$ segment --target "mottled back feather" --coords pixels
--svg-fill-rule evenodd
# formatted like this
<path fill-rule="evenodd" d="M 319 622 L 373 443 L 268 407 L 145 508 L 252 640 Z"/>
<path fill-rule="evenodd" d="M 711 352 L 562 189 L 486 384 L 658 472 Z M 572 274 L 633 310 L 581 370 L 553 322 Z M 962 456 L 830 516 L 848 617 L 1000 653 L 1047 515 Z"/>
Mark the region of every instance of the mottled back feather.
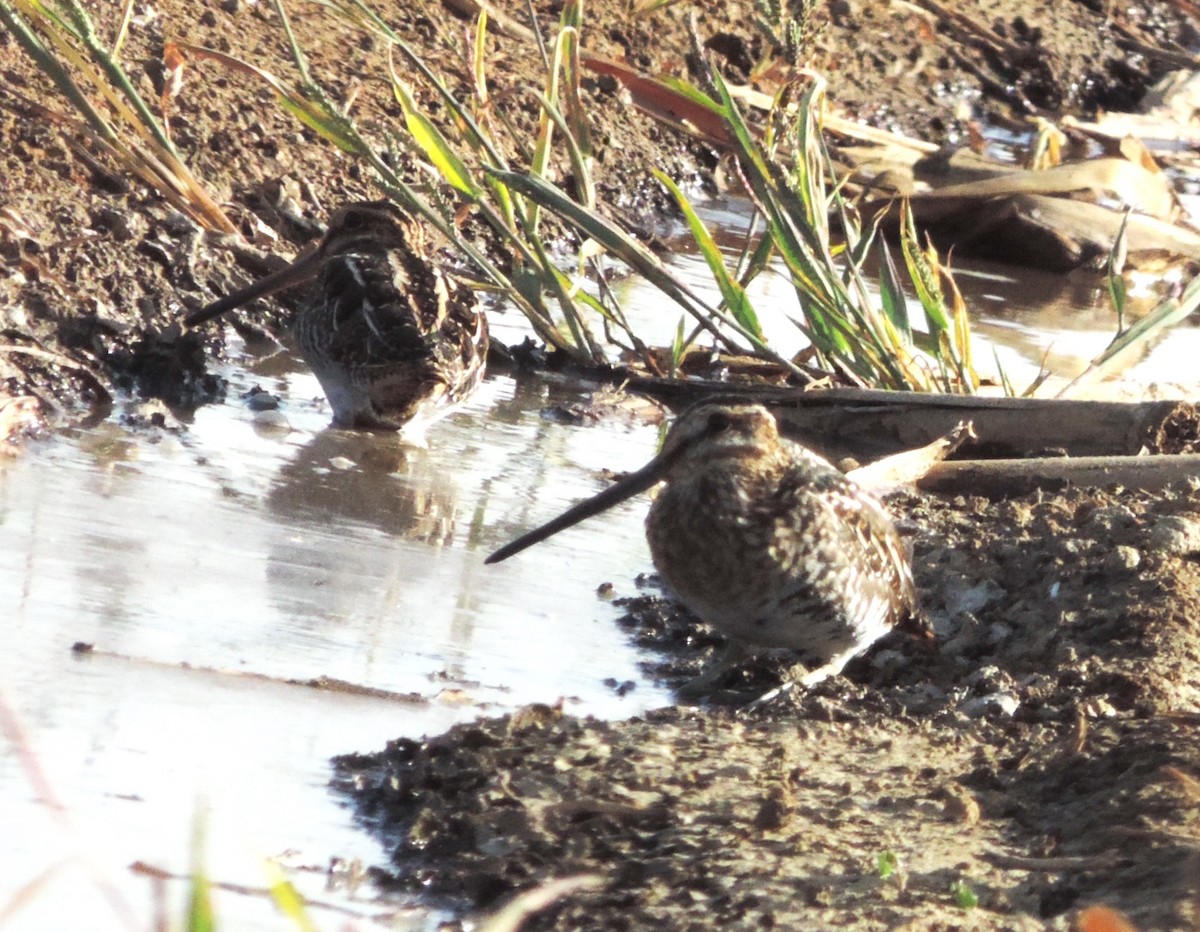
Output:
<path fill-rule="evenodd" d="M 398 426 L 412 419 L 426 419 L 436 407 L 464 399 L 481 380 L 488 343 L 487 324 L 470 290 L 446 276 L 426 251 L 417 226 L 403 219 L 387 202 L 350 206 L 333 219 L 324 242 L 322 264 L 314 288 L 297 321 L 297 335 L 304 357 L 320 381 L 334 409 L 335 422 L 349 426 Z"/>

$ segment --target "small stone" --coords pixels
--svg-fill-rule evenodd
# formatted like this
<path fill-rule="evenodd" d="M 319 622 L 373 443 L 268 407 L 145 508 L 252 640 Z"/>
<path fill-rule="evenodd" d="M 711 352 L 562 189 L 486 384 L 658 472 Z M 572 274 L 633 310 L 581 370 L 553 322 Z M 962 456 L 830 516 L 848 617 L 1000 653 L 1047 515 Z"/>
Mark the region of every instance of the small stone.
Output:
<path fill-rule="evenodd" d="M 193 234 L 200 231 L 198 225 L 189 217 L 181 212 L 172 210 L 162 219 L 162 227 L 170 236 L 179 237 Z"/>
<path fill-rule="evenodd" d="M 1095 508 L 1087 517 L 1083 524 L 1081 529 L 1098 538 L 1103 538 L 1111 535 L 1113 531 L 1125 529 L 1135 526 L 1138 522 L 1137 518 L 1129 508 L 1123 505 L 1115 504 Z"/>
<path fill-rule="evenodd" d="M 135 237 L 135 219 L 130 212 L 121 210 L 106 205 L 99 210 L 93 219 L 93 226 L 97 229 L 110 233 L 117 242 L 127 242 Z"/>
<path fill-rule="evenodd" d="M 986 665 L 975 669 L 966 678 L 965 685 L 977 691 L 993 693 L 1011 689 L 1014 684 L 1012 677 L 1008 672 L 996 665 Z"/>
<path fill-rule="evenodd" d="M 994 580 L 984 579 L 973 585 L 948 591 L 945 598 L 947 610 L 954 615 L 965 613 L 977 614 L 981 609 L 1003 597 L 1006 593 Z"/>
<path fill-rule="evenodd" d="M 790 820 L 791 812 L 789 808 L 777 793 L 772 793 L 763 800 L 753 820 L 754 827 L 763 832 L 778 831 L 786 826 Z"/>
<path fill-rule="evenodd" d="M 1076 663 L 1078 660 L 1078 654 L 1077 650 L 1073 645 L 1067 644 L 1059 644 L 1055 650 L 1054 659 L 1056 666 L 1061 667 L 1066 667 Z"/>
<path fill-rule="evenodd" d="M 1101 719 L 1114 718 L 1117 714 L 1116 709 L 1102 697 L 1093 697 L 1086 700 L 1081 706 L 1080 711 L 1086 718 Z"/>
<path fill-rule="evenodd" d="M 1156 521 L 1147 535 L 1148 543 L 1153 550 L 1169 554 L 1183 556 L 1200 551 L 1200 520 L 1178 516 L 1165 516 Z"/>
<path fill-rule="evenodd" d="M 1107 554 L 1104 561 L 1104 568 L 1107 573 L 1114 574 L 1132 572 L 1138 568 L 1141 562 L 1141 555 L 1136 548 L 1126 545 L 1119 545 Z"/>
<path fill-rule="evenodd" d="M 157 428 L 165 430 L 182 431 L 184 427 L 160 399 L 151 399 L 143 402 L 132 403 L 126 407 L 121 416 L 122 423 L 130 427 L 141 428 Z"/>
<path fill-rule="evenodd" d="M 981 817 L 981 807 L 974 797 L 963 787 L 954 783 L 950 783 L 942 787 L 941 794 L 943 798 L 943 815 L 948 820 L 970 826 L 977 824 Z"/>
<path fill-rule="evenodd" d="M 278 409 L 280 403 L 278 398 L 270 393 L 256 386 L 245 397 L 247 406 L 251 411 L 256 412 L 274 410 Z"/>
<path fill-rule="evenodd" d="M 989 716 L 1011 717 L 1016 711 L 1020 704 L 1020 700 L 1015 693 L 1004 691 L 966 699 L 958 705 L 958 711 L 971 718 L 981 718 Z"/>

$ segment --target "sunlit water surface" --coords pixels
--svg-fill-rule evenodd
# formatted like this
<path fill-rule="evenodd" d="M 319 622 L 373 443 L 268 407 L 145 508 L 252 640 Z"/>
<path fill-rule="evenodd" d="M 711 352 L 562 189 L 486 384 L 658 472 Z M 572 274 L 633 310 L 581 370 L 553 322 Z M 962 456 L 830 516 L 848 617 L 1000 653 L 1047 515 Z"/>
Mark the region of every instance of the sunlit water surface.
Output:
<path fill-rule="evenodd" d="M 630 502 L 593 527 L 566 534 L 500 566 L 484 567 L 481 557 L 517 532 L 601 487 L 600 469 L 634 467 L 653 454 L 658 428 L 603 422 L 593 428 L 563 426 L 542 412 L 582 397 L 492 377 L 468 406 L 433 427 L 423 449 L 386 436 L 330 430 L 316 381 L 280 357 L 266 362 L 270 376 L 233 372 L 228 404 L 202 409 L 186 432 L 128 432 L 113 424 L 37 444 L 0 469 L 0 599 L 5 607 L 0 689 L 23 724 L 31 763 L 5 742 L 0 767 L 6 842 L 0 849 L 0 910 L 30 879 L 51 868 L 45 887 L 32 892 L 5 929 L 122 928 L 121 922 L 84 873 L 54 866 L 74 852 L 106 870 L 145 928 L 151 903 L 148 881 L 125 870 L 134 861 L 186 873 L 193 811 L 203 807 L 207 865 L 214 880 L 264 887 L 263 856 L 295 851 L 289 862 L 323 869 L 332 855 L 380 863 L 386 858 L 327 789 L 332 754 L 380 748 L 389 738 L 439 732 L 459 721 L 533 701 L 567 700 L 568 709 L 608 716 L 628 716 L 668 698 L 637 669 L 638 656 L 613 623 L 617 610 L 596 595 L 598 582 L 613 580 L 619 593 L 634 593 L 633 577 L 650 568 L 641 532 L 643 503 Z M 264 901 L 225 895 L 218 902 L 236 927 L 289 928 Z M 255 383 L 281 395 L 291 431 L 263 428 L 239 397 Z M 420 697 L 421 701 L 343 695 L 298 684 L 319 677 Z M 38 796 L 29 771 L 41 769 L 65 809 L 61 819 Z M 315 872 L 293 877 L 310 896 L 336 901 Z M 182 885 L 173 885 L 173 914 L 181 914 Z M 95 646 L 91 655 L 71 652 L 77 641 Z M 638 683 L 622 697 L 612 684 Z"/>
<path fill-rule="evenodd" d="M 488 551 L 604 485 L 599 471 L 631 469 L 653 455 L 659 427 L 620 417 L 574 426 L 551 414 L 586 397 L 584 391 L 493 375 L 468 405 L 431 429 L 424 448 L 391 436 L 331 430 L 317 383 L 288 354 L 245 359 L 231 370 L 227 403 L 201 409 L 184 431 L 129 430 L 114 421 L 35 444 L 0 468 L 0 690 L 24 731 L 23 743 L 0 743 L 0 788 L 6 843 L 0 847 L 0 916 L 4 929 L 147 928 L 155 909 L 150 882 L 127 869 L 135 861 L 186 874 L 195 812 L 204 828 L 204 863 L 213 881 L 263 887 L 270 881 L 261 860 L 288 853 L 289 875 L 306 896 L 369 916 L 382 911 L 371 889 L 325 891 L 323 870 L 332 856 L 383 864 L 387 857 L 327 788 L 332 754 L 378 749 L 390 738 L 440 732 L 456 722 L 531 702 L 564 700 L 571 711 L 619 718 L 671 700 L 638 669 L 639 655 L 614 623 L 618 610 L 595 593 L 603 580 L 632 595 L 636 575 L 650 568 L 641 529 L 645 500 L 635 500 L 496 567 L 481 564 Z M 1108 342 L 1115 324 L 1096 279 L 976 266 L 958 277 L 977 316 L 981 364 L 999 354 L 1015 384 L 1032 378 L 1043 358 L 1067 380 Z M 1197 330 L 1182 327 L 1132 370 L 1128 385 L 1194 380 Z M 656 292 L 633 281 L 620 287 L 648 340 L 670 342 L 679 317 Z M 228 929 L 293 929 L 263 898 L 218 892 L 217 907 Z M 767 273 L 757 285 L 759 302 L 777 309 L 765 322 L 781 351 L 801 346 L 787 319 L 795 304 L 784 278 Z M 255 385 L 281 398 L 286 428 L 262 422 L 242 398 Z M 302 685 L 321 676 L 398 695 L 390 698 L 343 694 Z M 514 343 L 524 334 L 511 312 L 492 316 L 495 338 Z M 182 916 L 186 887 L 167 884 L 167 915 Z M 676 267 L 697 284 L 705 279 L 701 260 L 683 257 Z M 323 928 L 340 927 L 346 918 L 315 908 L 311 916 Z M 35 774 L 43 774 L 62 811 L 44 800 Z M 736 227 L 737 214 L 716 205 L 709 214 Z M 71 652 L 76 642 L 95 646 L 90 655 Z M 416 911 L 417 928 L 437 921 Z"/>

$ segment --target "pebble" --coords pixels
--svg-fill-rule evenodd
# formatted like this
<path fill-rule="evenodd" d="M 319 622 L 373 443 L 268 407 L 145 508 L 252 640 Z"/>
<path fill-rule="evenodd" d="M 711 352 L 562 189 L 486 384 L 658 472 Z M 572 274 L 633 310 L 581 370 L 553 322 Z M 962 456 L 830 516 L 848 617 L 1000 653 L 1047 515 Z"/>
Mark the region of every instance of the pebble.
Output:
<path fill-rule="evenodd" d="M 1200 520 L 1179 516 L 1166 516 L 1157 520 L 1147 535 L 1148 543 L 1153 550 L 1179 556 L 1200 552 Z"/>
<path fill-rule="evenodd" d="M 1125 529 L 1135 526 L 1138 522 L 1137 516 L 1127 506 L 1119 504 L 1098 507 L 1092 511 L 1084 523 L 1082 529 L 1094 537 L 1100 538 L 1110 535 L 1113 531 Z"/>
<path fill-rule="evenodd" d="M 945 600 L 947 610 L 952 614 L 970 613 L 975 614 L 988 605 L 1002 598 L 1005 594 L 1004 589 L 992 579 L 984 579 L 971 586 L 947 592 Z"/>
<path fill-rule="evenodd" d="M 187 236 L 199 232 L 199 227 L 190 217 L 179 211 L 171 210 L 162 220 L 162 226 L 165 231 L 172 236 L 177 237 Z"/>
<path fill-rule="evenodd" d="M 958 705 L 958 712 L 973 718 L 980 718 L 990 715 L 996 714 L 1006 717 L 1010 717 L 1017 711 L 1021 701 L 1015 693 L 1006 691 L 966 699 Z"/>
<path fill-rule="evenodd" d="M 244 397 L 248 408 L 253 412 L 259 412 L 275 410 L 279 408 L 280 402 L 278 398 L 269 392 L 257 387 L 255 387 Z"/>
<path fill-rule="evenodd" d="M 1015 685 L 1010 674 L 997 665 L 987 665 L 977 668 L 966 677 L 965 684 L 975 690 L 990 693 L 997 693 L 1009 690 Z"/>
<path fill-rule="evenodd" d="M 1114 574 L 1132 572 L 1140 566 L 1141 560 L 1141 554 L 1136 548 L 1126 545 L 1118 545 L 1105 555 L 1104 568 L 1107 573 Z"/>

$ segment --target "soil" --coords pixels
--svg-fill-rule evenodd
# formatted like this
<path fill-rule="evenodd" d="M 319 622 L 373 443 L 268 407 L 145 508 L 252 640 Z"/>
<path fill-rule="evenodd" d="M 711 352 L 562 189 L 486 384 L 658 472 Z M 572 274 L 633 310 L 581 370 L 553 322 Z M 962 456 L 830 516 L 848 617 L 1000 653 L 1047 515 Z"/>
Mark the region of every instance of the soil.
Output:
<path fill-rule="evenodd" d="M 583 721 L 547 704 L 422 741 L 395 741 L 382 754 L 340 760 L 338 783 L 393 849 L 392 883 L 472 915 L 557 876 L 597 873 L 602 886 L 567 898 L 530 920 L 533 928 L 707 927 L 1022 928 L 1064 927 L 1084 904 L 1103 902 L 1126 911 L 1142 928 L 1196 928 L 1200 798 L 1173 774 L 1200 775 L 1200 568 L 1200 495 L 1180 490 L 1157 496 L 1082 491 L 1006 502 L 909 498 L 893 503 L 914 540 L 919 587 L 940 639 L 936 654 L 903 642 L 882 646 L 821 687 L 747 712 L 738 702 L 771 684 L 772 659 L 745 668 L 728 705 L 665 709 L 626 722 Z M 114 395 L 159 398 L 182 414 L 224 391 L 209 365 L 225 352 L 223 327 L 186 332 L 177 320 L 312 239 L 333 206 L 376 194 L 366 173 L 299 125 L 252 79 L 209 63 L 191 63 L 171 110 L 172 134 L 188 165 L 244 235 L 241 245 L 208 233 L 108 162 L 81 136 L 37 108 L 67 109 L 7 32 L 0 33 L 0 329 L 0 395 L 35 395 L 52 424 L 105 415 Z M 1196 46 L 1197 25 L 1167 3 L 1127 6 L 1069 1 L 1053 5 L 983 0 L 943 7 L 839 0 L 815 9 L 805 59 L 829 77 L 831 98 L 848 116 L 950 145 L 966 138 L 968 121 L 1017 126 L 1020 118 L 1132 108 L 1149 84 Z M 647 70 L 688 74 L 693 28 L 728 76 L 740 82 L 771 56 L 749 0 L 700 0 L 634 16 L 624 1 L 586 4 L 583 47 Z M 650 166 L 691 184 L 715 186 L 719 154 L 636 111 L 613 81 L 591 75 L 582 82 L 604 203 L 652 226 L 668 208 Z M 233 0 L 212 6 L 166 0 L 137 12 L 122 58 L 145 97 L 159 99 L 164 40 L 211 46 L 290 80 L 295 74 L 273 6 Z M 289 10 L 313 72 L 366 130 L 380 134 L 401 119 L 384 83 L 384 47 L 311 4 Z M 458 92 L 467 87 L 468 18 L 430 2 L 391 5 L 391 23 Z M 630 635 L 664 652 L 658 675 L 681 680 L 715 641 L 668 601 L 645 595 L 630 603 Z M 527 42 L 497 34 L 487 66 L 493 97 L 520 133 L 529 130 L 542 66 Z M 536 0 L 541 31 L 553 35 L 562 4 Z M 117 5 L 96 11 L 100 36 L 113 35 Z M 507 2 L 500 9 L 524 23 L 527 5 Z"/>
<path fill-rule="evenodd" d="M 6 30 L 0 33 L 0 257 L 6 273 L 0 280 L 0 384 L 10 395 L 36 395 L 48 416 L 75 415 L 103 406 L 114 392 L 135 392 L 186 409 L 220 395 L 223 387 L 206 366 L 224 351 L 222 327 L 184 332 L 179 317 L 266 270 L 272 255 L 289 255 L 316 236 L 332 208 L 348 200 L 377 196 L 366 171 L 288 116 L 261 81 L 211 62 L 189 61 L 169 112 L 172 137 L 186 164 L 245 237 L 240 245 L 208 233 L 119 169 L 80 133 L 45 112 L 70 113 L 67 106 Z M 802 60 L 829 76 L 830 96 L 841 111 L 864 121 L 951 146 L 966 140 L 968 122 L 1020 128 L 1022 118 L 1127 108 L 1197 40 L 1196 25 L 1166 3 L 1131 6 L 1110 20 L 1105 3 L 1065 2 L 1052 9 L 1013 0 L 975 0 L 939 17 L 936 3 L 893 5 L 841 0 L 811 5 Z M 621 59 L 646 71 L 689 76 L 694 34 L 704 41 L 714 61 L 735 82 L 759 73 L 770 91 L 787 72 L 755 23 L 755 0 L 703 0 L 634 16 L 624 1 L 586 4 L 582 46 L 589 55 Z M 612 77 L 584 74 L 581 92 L 593 135 L 601 202 L 628 219 L 653 228 L 669 201 L 648 170 L 658 167 L 685 184 L 714 185 L 719 154 L 636 111 Z M 156 103 L 164 89 L 164 41 L 212 47 L 295 83 L 296 73 L 273 5 L 233 0 L 200 8 L 183 0 L 166 0 L 135 15 L 121 57 L 143 98 Z M 385 45 L 315 4 L 296 4 L 290 14 L 297 39 L 330 99 L 351 103 L 350 115 L 382 144 L 402 119 L 386 81 Z M 467 96 L 470 18 L 427 0 L 393 6 L 391 25 L 460 95 Z M 536 96 L 545 79 L 540 57 L 523 39 L 492 35 L 487 67 L 493 109 L 511 122 L 523 146 L 533 133 Z M 534 2 L 542 35 L 554 36 L 563 4 Z M 431 90 L 413 76 L 417 94 L 431 114 L 446 119 Z M 99 36 L 116 33 L 115 10 L 96 10 Z M 526 3 L 499 6 L 520 26 L 529 20 Z"/>

